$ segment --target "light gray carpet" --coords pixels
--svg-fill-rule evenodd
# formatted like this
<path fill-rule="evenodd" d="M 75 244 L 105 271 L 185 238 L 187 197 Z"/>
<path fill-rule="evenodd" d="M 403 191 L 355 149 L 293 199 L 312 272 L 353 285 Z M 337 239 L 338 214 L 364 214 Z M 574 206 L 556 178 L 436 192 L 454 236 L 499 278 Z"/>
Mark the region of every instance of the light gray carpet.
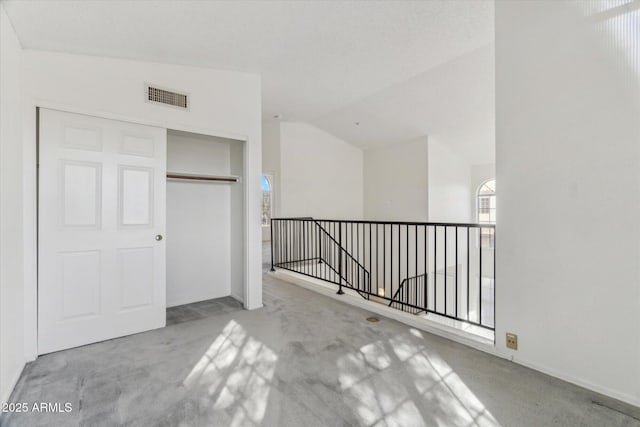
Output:
<path fill-rule="evenodd" d="M 42 356 L 27 366 L 12 396 L 12 402 L 71 402 L 73 409 L 70 413 L 4 414 L 0 420 L 1 426 L 293 426 L 459 426 L 482 425 L 524 426 L 640 426 L 637 409 L 612 401 L 575 386 L 384 318 L 376 324 L 365 321 L 370 313 L 266 276 L 264 280 L 264 309 L 245 311 L 230 297 L 168 310 L 169 327 L 154 331 Z M 593 402 L 593 400 L 629 413 L 631 417 Z"/>

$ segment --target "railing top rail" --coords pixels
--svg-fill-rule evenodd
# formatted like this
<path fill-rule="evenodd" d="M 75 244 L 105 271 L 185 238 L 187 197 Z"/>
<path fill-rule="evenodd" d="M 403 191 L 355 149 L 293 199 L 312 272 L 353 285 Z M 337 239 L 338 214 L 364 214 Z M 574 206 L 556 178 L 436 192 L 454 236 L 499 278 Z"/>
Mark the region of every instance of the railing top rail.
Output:
<path fill-rule="evenodd" d="M 370 220 L 358 220 L 336 219 L 324 219 L 309 217 L 283 217 L 279 218 L 271 218 L 275 221 L 283 221 L 292 220 L 301 221 L 315 221 L 333 223 L 373 224 L 384 225 L 405 225 L 428 226 L 451 227 L 488 228 L 495 228 L 495 224 L 465 223 L 441 222 L 424 222 L 402 221 L 392 221 Z"/>
<path fill-rule="evenodd" d="M 274 220 L 314 220 L 314 218 L 312 217 L 285 217 L 281 218 L 271 218 Z"/>

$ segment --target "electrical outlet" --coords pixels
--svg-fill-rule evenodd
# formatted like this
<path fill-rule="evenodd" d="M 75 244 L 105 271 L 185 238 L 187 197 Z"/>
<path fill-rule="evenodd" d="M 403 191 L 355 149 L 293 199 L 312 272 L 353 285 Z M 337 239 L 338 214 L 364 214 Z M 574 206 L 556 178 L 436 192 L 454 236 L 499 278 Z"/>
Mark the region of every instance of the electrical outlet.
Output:
<path fill-rule="evenodd" d="M 518 339 L 516 334 L 510 333 L 506 333 L 506 344 L 507 348 L 514 350 L 518 350 Z"/>

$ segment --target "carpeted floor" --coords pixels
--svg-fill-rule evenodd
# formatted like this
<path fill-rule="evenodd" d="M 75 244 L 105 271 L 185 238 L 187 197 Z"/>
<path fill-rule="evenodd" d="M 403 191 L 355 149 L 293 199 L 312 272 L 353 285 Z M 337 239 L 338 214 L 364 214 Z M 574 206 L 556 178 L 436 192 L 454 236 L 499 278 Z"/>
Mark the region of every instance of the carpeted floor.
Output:
<path fill-rule="evenodd" d="M 10 400 L 29 404 L 45 402 L 71 403 L 70 413 L 37 412 L 2 414 L 1 426 L 290 426 L 460 426 L 483 425 L 523 426 L 640 426 L 638 410 L 529 369 L 383 318 L 377 323 L 366 322 L 369 313 L 264 275 L 264 308 L 247 312 L 231 297 L 169 309 L 167 328 L 42 356 L 27 366 Z"/>

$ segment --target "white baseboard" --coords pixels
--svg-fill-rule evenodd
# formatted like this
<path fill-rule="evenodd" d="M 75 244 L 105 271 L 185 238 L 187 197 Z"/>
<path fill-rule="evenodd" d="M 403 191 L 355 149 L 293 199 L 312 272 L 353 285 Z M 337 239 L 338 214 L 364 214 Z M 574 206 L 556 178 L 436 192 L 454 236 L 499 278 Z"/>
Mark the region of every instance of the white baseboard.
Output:
<path fill-rule="evenodd" d="M 523 359 L 517 357 L 514 355 L 508 358 L 515 363 L 575 385 L 596 393 L 603 395 L 609 398 L 615 399 L 630 405 L 640 408 L 640 398 L 638 397 L 597 385 L 592 383 L 545 366 Z"/>
<path fill-rule="evenodd" d="M 335 285 L 330 285 L 323 281 L 288 271 L 284 270 L 278 270 L 274 273 L 269 273 L 280 279 L 345 303 L 365 309 L 425 331 L 451 340 L 495 356 L 509 360 L 515 363 L 605 396 L 633 406 L 640 407 L 640 397 L 623 393 L 585 381 L 528 360 L 522 359 L 515 354 L 502 351 L 488 340 L 450 327 L 373 302 L 364 299 L 353 291 L 345 289 L 345 295 L 336 295 Z"/>
<path fill-rule="evenodd" d="M 166 307 L 168 308 L 205 301 L 213 299 L 223 298 L 229 296 L 235 297 L 230 293 L 226 294 L 210 294 L 192 295 L 182 296 L 179 298 L 166 301 Z"/>
<path fill-rule="evenodd" d="M 285 270 L 278 270 L 269 274 L 280 279 L 337 300 L 344 303 L 358 307 L 397 321 L 435 335 L 443 337 L 493 355 L 498 355 L 496 347 L 491 340 L 421 317 L 417 316 L 374 302 L 366 300 L 352 290 L 344 289 L 344 295 L 337 295 L 335 285 L 330 285 L 320 280 Z"/>
<path fill-rule="evenodd" d="M 231 293 L 231 297 L 239 302 L 244 304 L 244 299 L 242 295 L 235 293 Z"/>

